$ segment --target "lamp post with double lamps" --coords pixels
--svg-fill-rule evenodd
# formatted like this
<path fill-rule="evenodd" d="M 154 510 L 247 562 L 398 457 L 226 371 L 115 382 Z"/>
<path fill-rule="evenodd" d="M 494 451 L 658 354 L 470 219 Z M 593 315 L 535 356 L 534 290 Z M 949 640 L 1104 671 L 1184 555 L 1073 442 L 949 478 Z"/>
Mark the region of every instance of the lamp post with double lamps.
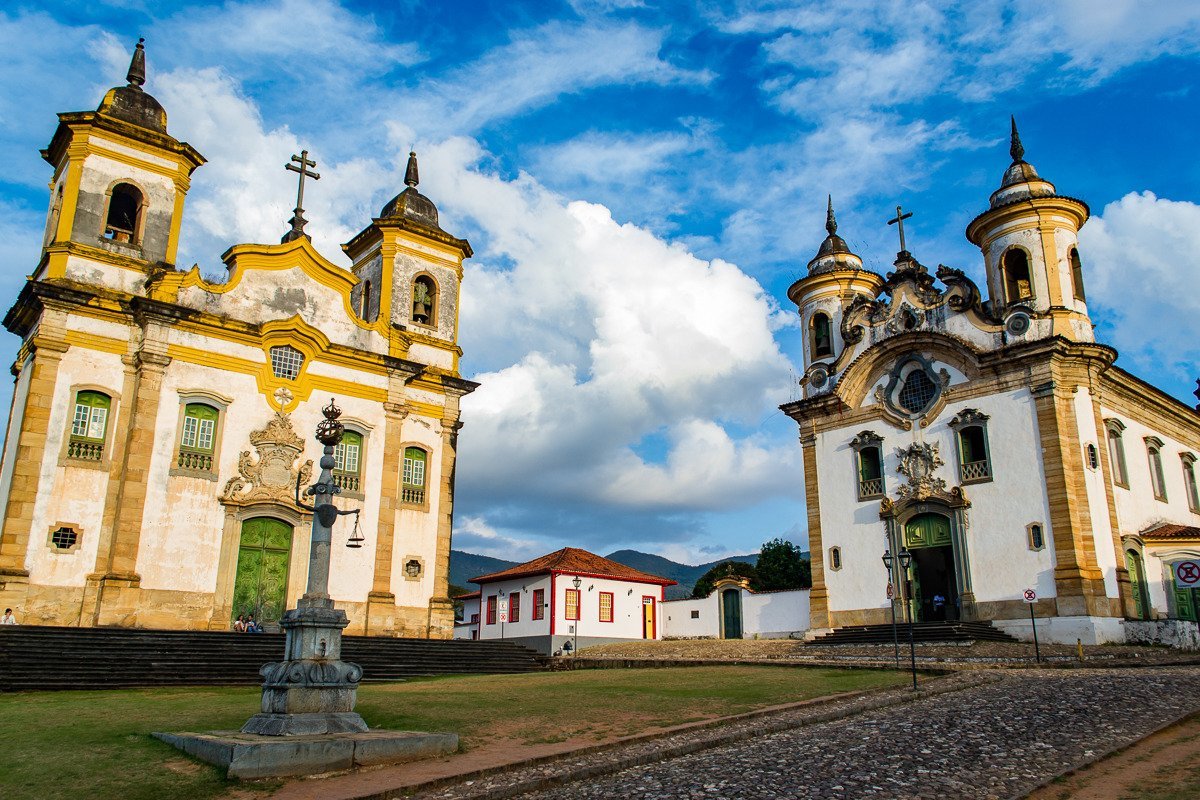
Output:
<path fill-rule="evenodd" d="M 907 579 L 903 583 L 905 589 L 903 598 L 910 648 L 910 661 L 913 689 L 917 690 L 917 677 L 915 665 L 915 647 L 913 631 L 913 625 Z M 891 571 L 894 563 L 899 566 L 899 573 L 896 577 L 907 576 L 913 557 L 910 551 L 903 549 L 894 559 L 889 550 L 885 552 L 883 559 L 885 566 Z"/>
<path fill-rule="evenodd" d="M 574 657 L 577 657 L 578 651 L 578 639 L 579 633 L 578 629 L 582 616 L 582 597 L 580 591 L 582 580 L 578 575 L 572 581 L 572 585 L 576 592 L 576 615 L 574 627 L 574 636 L 575 640 L 574 647 Z"/>
<path fill-rule="evenodd" d="M 899 667 L 898 633 L 897 630 L 895 606 L 896 602 L 895 582 L 892 570 L 893 558 L 889 550 L 885 550 L 882 559 L 888 574 L 888 589 L 887 591 L 891 615 L 891 625 L 893 634 L 894 652 L 894 659 L 897 670 Z"/>

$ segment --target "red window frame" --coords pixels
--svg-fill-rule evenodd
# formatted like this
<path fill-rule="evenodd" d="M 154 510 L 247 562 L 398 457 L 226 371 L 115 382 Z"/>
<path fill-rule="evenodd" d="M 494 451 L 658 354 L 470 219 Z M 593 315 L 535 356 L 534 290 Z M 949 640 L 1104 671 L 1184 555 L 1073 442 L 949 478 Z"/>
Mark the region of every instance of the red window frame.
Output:
<path fill-rule="evenodd" d="M 613 623 L 615 614 L 614 611 L 614 593 L 610 592 L 599 592 L 599 601 L 598 618 L 600 622 Z M 605 617 L 605 601 L 607 597 L 608 610 L 607 620 Z"/>
<path fill-rule="evenodd" d="M 487 598 L 486 624 L 491 625 L 496 624 L 497 600 L 497 596 L 494 595 Z"/>
<path fill-rule="evenodd" d="M 511 592 L 509 596 L 508 611 L 508 621 L 511 623 L 516 623 L 520 621 L 520 592 Z"/>
<path fill-rule="evenodd" d="M 544 589 L 535 589 L 533 593 L 533 597 L 532 620 L 542 620 L 544 617 L 545 594 Z"/>
<path fill-rule="evenodd" d="M 569 620 L 576 621 L 580 620 L 581 602 L 580 590 L 574 589 L 567 589 L 565 594 L 564 609 L 564 619 Z M 574 600 L 574 615 L 572 615 L 572 600 Z"/>

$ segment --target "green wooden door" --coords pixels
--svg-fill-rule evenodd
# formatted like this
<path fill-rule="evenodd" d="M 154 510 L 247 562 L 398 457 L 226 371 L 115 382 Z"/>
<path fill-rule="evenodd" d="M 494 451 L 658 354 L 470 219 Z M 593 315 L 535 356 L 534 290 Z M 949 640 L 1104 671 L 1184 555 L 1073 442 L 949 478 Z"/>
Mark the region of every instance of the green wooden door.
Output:
<path fill-rule="evenodd" d="M 724 635 L 725 639 L 742 639 L 741 602 L 740 591 L 731 589 L 723 591 L 721 596 L 722 606 Z"/>
<path fill-rule="evenodd" d="M 905 545 L 909 550 L 925 547 L 947 546 L 951 544 L 950 523 L 948 518 L 939 514 L 928 513 L 916 516 L 905 525 Z"/>
<path fill-rule="evenodd" d="M 293 529 L 290 525 L 276 518 L 250 518 L 243 523 L 234 591 L 232 615 L 234 619 L 241 614 L 252 614 L 259 622 L 277 622 L 285 611 L 287 580 Z"/>
<path fill-rule="evenodd" d="M 1135 614 L 1137 619 L 1149 619 L 1150 606 L 1146 594 L 1146 587 L 1144 571 L 1140 555 L 1136 551 L 1128 550 L 1126 554 L 1127 570 L 1130 583 L 1130 590 L 1135 602 Z"/>
<path fill-rule="evenodd" d="M 1200 589 L 1193 588 L 1189 589 L 1178 587 L 1175 578 L 1176 564 L 1170 564 L 1171 578 L 1171 587 L 1173 598 L 1174 618 L 1200 622 Z"/>

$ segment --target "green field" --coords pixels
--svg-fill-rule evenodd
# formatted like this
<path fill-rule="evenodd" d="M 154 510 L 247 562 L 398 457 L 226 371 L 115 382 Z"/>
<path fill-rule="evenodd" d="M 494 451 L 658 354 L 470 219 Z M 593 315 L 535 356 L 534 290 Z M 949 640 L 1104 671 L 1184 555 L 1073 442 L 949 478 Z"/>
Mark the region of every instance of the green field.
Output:
<path fill-rule="evenodd" d="M 732 666 L 635 670 L 593 670 L 501 676 L 440 677 L 392 684 L 368 684 L 359 690 L 358 709 L 372 727 L 458 732 L 465 752 L 497 738 L 515 747 L 571 739 L 595 741 L 658 727 L 739 713 L 761 707 L 849 691 L 903 683 L 907 676 L 902 673 L 830 669 Z M 148 735 L 154 731 L 197 731 L 237 729 L 258 708 L 259 689 L 248 687 L 17 693 L 0 695 L 0 796 L 6 800 L 105 800 L 204 800 L 225 794 L 232 786 L 215 769 L 193 761 Z M 267 798 L 275 787 L 256 784 L 253 792 Z"/>

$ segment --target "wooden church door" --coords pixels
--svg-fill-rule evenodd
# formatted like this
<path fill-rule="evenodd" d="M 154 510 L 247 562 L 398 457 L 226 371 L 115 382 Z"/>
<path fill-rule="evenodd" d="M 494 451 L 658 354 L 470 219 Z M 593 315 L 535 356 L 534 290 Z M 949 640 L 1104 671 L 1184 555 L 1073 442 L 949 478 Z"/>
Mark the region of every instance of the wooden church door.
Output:
<path fill-rule="evenodd" d="M 288 523 L 272 518 L 261 517 L 248 519 L 243 522 L 235 583 L 232 615 L 251 614 L 260 622 L 277 622 L 285 611 L 287 585 L 293 529 Z"/>

